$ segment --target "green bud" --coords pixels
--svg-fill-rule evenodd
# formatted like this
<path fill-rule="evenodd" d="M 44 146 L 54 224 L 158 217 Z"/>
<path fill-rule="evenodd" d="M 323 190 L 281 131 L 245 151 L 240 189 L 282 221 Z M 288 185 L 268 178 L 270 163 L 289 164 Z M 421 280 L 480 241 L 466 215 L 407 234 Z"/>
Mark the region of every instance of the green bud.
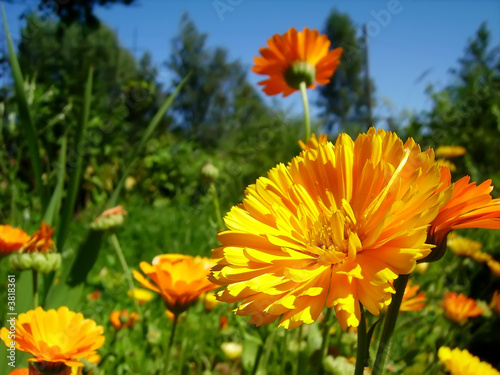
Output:
<path fill-rule="evenodd" d="M 210 163 L 207 163 L 202 167 L 201 172 L 201 177 L 208 183 L 213 183 L 219 176 L 219 171 L 217 167 Z"/>
<path fill-rule="evenodd" d="M 111 215 L 106 217 L 102 217 L 97 220 L 92 222 L 90 225 L 91 229 L 95 230 L 96 231 L 103 231 L 121 226 L 124 222 L 124 218 L 123 214 L 118 213 L 118 214 Z"/>
<path fill-rule="evenodd" d="M 301 61 L 297 61 L 291 65 L 285 73 L 285 80 L 288 85 L 293 88 L 299 90 L 300 88 L 300 83 L 303 82 L 305 83 L 306 87 L 308 87 L 314 83 L 316 75 L 316 71 L 315 67 L 307 62 Z"/>
<path fill-rule="evenodd" d="M 9 266 L 12 270 L 16 271 L 31 270 L 35 270 L 41 273 L 47 273 L 58 270 L 60 268 L 62 260 L 60 253 L 48 253 L 32 252 L 30 253 L 14 253 L 10 255 L 9 260 Z"/>

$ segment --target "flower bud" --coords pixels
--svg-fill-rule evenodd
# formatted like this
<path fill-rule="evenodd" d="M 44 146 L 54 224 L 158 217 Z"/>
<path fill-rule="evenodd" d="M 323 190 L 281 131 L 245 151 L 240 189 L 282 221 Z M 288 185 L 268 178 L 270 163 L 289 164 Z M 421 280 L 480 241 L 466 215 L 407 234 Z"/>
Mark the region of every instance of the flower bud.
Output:
<path fill-rule="evenodd" d="M 13 253 L 9 258 L 9 266 L 13 271 L 33 270 L 37 271 L 41 273 L 47 273 L 55 271 L 59 269 L 62 261 L 61 255 L 58 253 L 47 253 L 33 252 L 31 253 Z"/>
<path fill-rule="evenodd" d="M 91 229 L 98 231 L 103 231 L 121 226 L 124 221 L 124 215 L 127 215 L 127 213 L 121 205 L 116 207 L 106 210 L 90 224 Z"/>
<path fill-rule="evenodd" d="M 208 183 L 213 183 L 219 176 L 219 171 L 217 167 L 210 163 L 207 163 L 202 167 L 201 172 L 201 177 Z"/>

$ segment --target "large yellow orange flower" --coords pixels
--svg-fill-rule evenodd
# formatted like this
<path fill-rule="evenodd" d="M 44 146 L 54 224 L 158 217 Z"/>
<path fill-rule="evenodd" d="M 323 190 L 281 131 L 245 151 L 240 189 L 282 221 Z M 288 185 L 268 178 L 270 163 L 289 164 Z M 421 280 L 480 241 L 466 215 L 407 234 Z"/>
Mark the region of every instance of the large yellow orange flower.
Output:
<path fill-rule="evenodd" d="M 213 264 L 213 262 L 206 258 L 177 254 L 166 254 L 154 258 L 152 264 L 143 261 L 139 264 L 141 269 L 152 281 L 152 282 L 147 279 L 139 272 L 135 270 L 133 272 L 135 278 L 145 287 L 161 295 L 168 309 L 177 314 L 181 313 L 191 306 L 197 299 L 200 294 L 219 287 L 209 281 L 207 277 Z"/>
<path fill-rule="evenodd" d="M 389 304 L 394 291 L 392 283 L 399 275 L 412 272 L 417 260 L 429 254 L 433 246 L 425 243 L 428 226 L 451 195 L 450 189 L 441 189 L 440 168 L 435 164 L 433 150 L 424 151 L 410 138 L 405 144 L 393 133 L 371 128 L 367 134 L 362 134 L 354 141 L 346 134 L 341 134 L 334 145 L 330 142 L 312 144 L 286 166 L 281 164 L 246 189 L 246 196 L 241 205 L 233 207 L 225 218 L 228 229 L 219 233 L 218 238 L 222 245 L 212 250 L 212 256 L 218 263 L 212 270 L 211 281 L 228 287 L 218 295 L 225 302 L 244 302 L 235 310 L 238 315 L 251 316 L 250 322 L 258 325 L 269 323 L 281 316 L 280 325 L 289 328 L 315 321 L 325 306 L 334 307 L 340 324 L 345 329 L 359 324 L 360 314 L 359 302 L 374 315 Z"/>
<path fill-rule="evenodd" d="M 443 306 L 445 309 L 445 314 L 447 318 L 455 322 L 460 324 L 464 324 L 471 317 L 479 316 L 483 313 L 482 309 L 478 306 L 475 300 L 468 297 L 462 294 L 458 294 L 454 292 L 444 293 Z"/>
<path fill-rule="evenodd" d="M 22 230 L 18 228 L 15 228 L 10 225 L 0 225 L 0 256 L 8 255 L 13 252 L 21 249 L 23 245 L 27 243 L 30 238 L 30 236 Z"/>
<path fill-rule="evenodd" d="M 451 375 L 500 375 L 500 373 L 492 367 L 489 363 L 481 361 L 478 357 L 474 356 L 466 350 L 461 350 L 457 348 L 452 350 L 448 347 L 441 347 L 438 351 L 438 356 L 440 360 Z"/>
<path fill-rule="evenodd" d="M 451 199 L 445 206 L 441 208 L 438 215 L 433 221 L 429 231 L 428 242 L 436 245 L 436 250 L 432 252 L 431 256 L 423 261 L 434 261 L 439 259 L 444 254 L 446 247 L 446 238 L 450 230 L 468 228 L 477 228 L 500 229 L 500 199 L 493 199 L 490 194 L 493 189 L 490 179 L 477 186 L 475 182 L 470 182 L 470 177 L 466 176 L 452 184 L 450 174 L 446 173 L 447 169 L 442 168 L 443 180 L 445 186 L 453 186 L 453 195 Z"/>
<path fill-rule="evenodd" d="M 299 33 L 295 28 L 291 28 L 283 35 L 276 34 L 268 40 L 268 48 L 260 48 L 260 56 L 254 58 L 255 65 L 252 69 L 255 73 L 270 76 L 265 80 L 258 83 L 264 86 L 263 91 L 268 95 L 274 95 L 282 93 L 285 97 L 298 90 L 300 81 L 305 82 L 307 88 L 314 88 L 315 84 L 322 85 L 329 83 L 330 79 L 339 63 L 343 48 L 337 48 L 329 52 L 330 42 L 326 35 L 319 35 L 318 31 L 306 28 Z"/>
<path fill-rule="evenodd" d="M 40 307 L 19 315 L 15 322 L 15 341 L 11 337 L 9 329 L 3 327 L 0 334 L 4 344 L 10 347 L 13 340 L 17 349 L 29 353 L 35 357 L 28 359 L 43 367 L 72 366 L 84 366 L 79 360 L 87 358 L 95 354 L 97 350 L 104 344 L 103 327 L 97 325 L 95 321 L 84 318 L 82 314 L 73 312 L 63 305 L 57 310 L 53 309 L 46 311 Z"/>

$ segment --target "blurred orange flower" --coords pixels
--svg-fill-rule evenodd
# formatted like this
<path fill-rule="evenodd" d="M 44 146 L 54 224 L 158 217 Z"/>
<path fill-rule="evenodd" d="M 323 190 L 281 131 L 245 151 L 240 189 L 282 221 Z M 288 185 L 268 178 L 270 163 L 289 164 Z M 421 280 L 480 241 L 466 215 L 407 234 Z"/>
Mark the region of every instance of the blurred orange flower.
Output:
<path fill-rule="evenodd" d="M 19 368 L 21 369 L 16 369 L 11 371 L 9 374 L 10 375 L 29 375 L 29 369 L 27 368 Z"/>
<path fill-rule="evenodd" d="M 120 311 L 112 311 L 110 315 L 110 319 L 111 323 L 117 331 L 118 330 L 124 328 L 133 326 L 135 322 L 139 320 L 139 315 L 135 312 L 130 313 L 124 309 Z"/>
<path fill-rule="evenodd" d="M 103 327 L 97 325 L 95 321 L 84 318 L 82 314 L 70 311 L 65 305 L 56 310 L 52 309 L 45 311 L 40 307 L 22 314 L 15 321 L 16 332 L 15 349 L 29 353 L 35 357 L 27 360 L 34 362 L 35 367 L 51 369 L 55 372 L 62 371 L 67 367 L 84 366 L 79 360 L 87 358 L 95 354 L 97 350 L 104 344 Z M 6 346 L 10 348 L 11 342 L 8 328 L 1 328 L 0 335 Z"/>
<path fill-rule="evenodd" d="M 264 86 L 263 91 L 268 95 L 274 95 L 282 93 L 285 97 L 298 90 L 300 82 L 304 82 L 307 88 L 316 88 L 315 84 L 322 85 L 329 83 L 330 79 L 340 62 L 340 57 L 342 53 L 342 48 L 337 48 L 331 51 L 329 49 L 331 44 L 326 35 L 319 35 L 319 31 L 306 28 L 299 33 L 295 28 L 291 28 L 283 35 L 276 34 L 268 40 L 268 47 L 260 49 L 260 56 L 254 58 L 255 65 L 252 69 L 255 73 L 269 76 L 258 84 Z"/>
<path fill-rule="evenodd" d="M 420 292 L 417 296 L 417 291 L 421 288 L 417 285 L 411 287 L 411 282 L 409 282 L 406 287 L 404 293 L 401 305 L 400 307 L 400 311 L 418 311 L 423 309 L 425 305 L 425 299 L 426 301 L 425 292 Z"/>
<path fill-rule="evenodd" d="M 490 305 L 493 310 L 498 314 L 500 314 L 500 290 L 499 292 L 498 290 L 494 292 Z"/>
<path fill-rule="evenodd" d="M 55 250 L 55 244 L 52 238 L 55 228 L 51 229 L 49 225 L 44 222 L 42 222 L 39 230 L 34 232 L 30 239 L 25 243 L 21 249 L 21 251 L 26 252 L 35 252 L 35 251 L 43 253 L 52 252 L 50 251 Z"/>
<path fill-rule="evenodd" d="M 428 226 L 451 195 L 451 189 L 438 189 L 441 185 L 440 167 L 435 165 L 432 148 L 423 152 L 411 138 L 404 143 L 394 133 L 372 128 L 366 133 L 359 135 L 354 142 L 347 134 L 341 134 L 335 143 L 312 140 L 307 149 L 286 165 L 281 164 L 269 171 L 267 178 L 259 178 L 255 184 L 247 187 L 243 203 L 232 208 L 225 218 L 228 230 L 219 232 L 218 239 L 221 245 L 211 252 L 218 264 L 212 270 L 211 281 L 228 287 L 218 294 L 220 300 L 231 303 L 243 302 L 236 310 L 237 315 L 251 316 L 250 322 L 258 325 L 267 324 L 281 317 L 280 326 L 291 328 L 314 322 L 325 307 L 334 307 L 341 327 L 358 326 L 360 318 L 359 302 L 374 315 L 390 303 L 394 290 L 392 282 L 401 274 L 408 274 L 414 270 L 417 261 L 430 253 L 433 245 L 425 244 Z"/>
<path fill-rule="evenodd" d="M 134 277 L 145 287 L 161 295 L 167 308 L 177 315 L 186 310 L 195 302 L 200 294 L 219 287 L 209 281 L 207 277 L 213 264 L 209 259 L 200 257 L 195 257 L 179 254 L 166 254 L 154 258 L 152 264 L 143 261 L 139 264 L 141 269 L 152 281 L 147 280 L 140 272 L 133 270 Z"/>
<path fill-rule="evenodd" d="M 445 312 L 446 317 L 451 320 L 457 323 L 462 324 L 467 322 L 468 318 L 478 316 L 483 313 L 482 309 L 478 307 L 476 301 L 462 294 L 458 294 L 454 292 L 449 292 L 444 294 L 443 305 Z"/>
<path fill-rule="evenodd" d="M 0 256 L 8 255 L 12 252 L 19 250 L 30 240 L 30 236 L 22 230 L 18 228 L 15 228 L 10 225 L 0 225 Z"/>

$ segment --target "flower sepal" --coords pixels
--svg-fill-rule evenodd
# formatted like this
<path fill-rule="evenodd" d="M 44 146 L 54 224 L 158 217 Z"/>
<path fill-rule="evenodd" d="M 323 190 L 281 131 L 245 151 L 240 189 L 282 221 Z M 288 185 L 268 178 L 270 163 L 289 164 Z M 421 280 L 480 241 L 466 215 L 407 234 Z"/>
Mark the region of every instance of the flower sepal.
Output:
<path fill-rule="evenodd" d="M 44 274 L 58 270 L 61 266 L 62 258 L 59 253 L 47 253 L 34 252 L 30 253 L 12 253 L 9 257 L 9 267 L 15 271 L 34 270 Z"/>

